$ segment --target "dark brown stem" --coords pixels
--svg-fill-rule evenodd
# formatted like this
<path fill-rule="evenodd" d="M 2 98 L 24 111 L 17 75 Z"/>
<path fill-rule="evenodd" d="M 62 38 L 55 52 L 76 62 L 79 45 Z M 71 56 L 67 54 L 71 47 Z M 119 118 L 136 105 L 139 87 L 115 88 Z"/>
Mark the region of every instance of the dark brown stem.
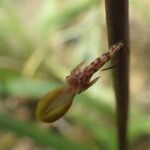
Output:
<path fill-rule="evenodd" d="M 108 36 L 109 46 L 110 46 L 115 43 L 122 41 L 124 45 L 123 47 L 118 54 L 113 58 L 112 63 L 116 62 L 117 60 L 118 64 L 117 66 L 114 70 L 113 72 L 115 91 L 117 103 L 117 116 L 118 134 L 118 138 L 119 150 L 125 150 L 127 147 L 127 130 L 128 112 L 129 92 L 129 27 L 128 6 L 128 0 L 105 0 L 106 18 L 107 22 Z"/>

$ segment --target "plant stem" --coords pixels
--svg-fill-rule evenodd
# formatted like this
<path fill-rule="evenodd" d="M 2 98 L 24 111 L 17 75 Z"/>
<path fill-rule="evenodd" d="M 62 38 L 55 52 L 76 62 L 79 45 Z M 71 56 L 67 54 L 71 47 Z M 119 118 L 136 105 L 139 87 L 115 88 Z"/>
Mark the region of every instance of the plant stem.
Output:
<path fill-rule="evenodd" d="M 127 147 L 127 133 L 128 113 L 129 93 L 129 25 L 128 4 L 128 0 L 105 0 L 106 18 L 107 22 L 108 36 L 109 46 L 110 46 L 115 43 L 122 41 L 124 45 L 122 49 L 120 51 L 117 56 L 112 59 L 112 63 L 113 63 L 117 61 L 118 64 L 116 68 L 114 69 L 113 74 L 115 91 L 117 106 L 117 115 L 118 135 L 118 149 L 121 150 L 125 150 Z"/>

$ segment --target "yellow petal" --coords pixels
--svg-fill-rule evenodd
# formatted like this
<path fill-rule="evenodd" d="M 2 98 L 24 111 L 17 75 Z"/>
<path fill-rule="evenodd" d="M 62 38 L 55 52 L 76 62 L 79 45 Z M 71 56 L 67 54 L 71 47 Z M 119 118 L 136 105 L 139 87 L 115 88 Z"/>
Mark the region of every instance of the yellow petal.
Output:
<path fill-rule="evenodd" d="M 63 88 L 59 88 L 53 91 L 48 92 L 42 99 L 38 104 L 37 107 L 36 112 L 36 116 L 40 121 L 47 122 L 53 122 L 62 117 L 67 111 L 70 107 L 73 101 L 73 99 L 76 94 L 74 92 L 70 91 L 70 89 L 66 87 L 61 87 Z"/>

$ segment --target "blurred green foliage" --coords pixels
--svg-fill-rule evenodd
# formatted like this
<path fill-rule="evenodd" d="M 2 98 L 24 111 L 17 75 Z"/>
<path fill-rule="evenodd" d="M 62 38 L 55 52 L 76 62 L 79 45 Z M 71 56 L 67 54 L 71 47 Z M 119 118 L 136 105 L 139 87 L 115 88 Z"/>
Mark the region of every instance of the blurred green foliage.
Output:
<path fill-rule="evenodd" d="M 117 145 L 114 107 L 111 102 L 113 99 L 112 89 L 108 88 L 109 84 L 107 81 L 105 86 L 97 85 L 87 92 L 76 97 L 76 99 L 73 106 L 67 115 L 65 120 L 62 119 L 51 126 L 46 127 L 36 121 L 34 117 L 35 103 L 47 92 L 63 84 L 65 77 L 74 66 L 84 59 L 91 59 L 95 57 L 99 54 L 99 49 L 105 47 L 106 41 L 104 25 L 105 26 L 104 6 L 102 2 L 97 0 L 80 0 L 71 2 L 66 0 L 61 1 L 57 0 L 49 0 L 39 1 L 31 3 L 30 8 L 28 8 L 29 2 L 5 0 L 0 0 L 0 50 L 1 54 L 0 59 L 0 93 L 1 97 L 0 102 L 0 107 L 1 111 L 0 118 L 0 127 L 1 135 L 8 131 L 12 131 L 17 138 L 23 137 L 27 137 L 33 140 L 39 147 L 45 146 L 45 147 L 59 150 L 80 149 L 89 149 L 96 150 L 100 149 L 105 150 L 116 150 Z M 132 113 L 129 124 L 129 142 L 132 143 L 141 135 L 150 134 L 150 118 L 139 112 L 135 109 Z M 30 117 L 24 118 L 22 113 L 21 120 L 18 112 L 20 106 L 27 109 Z M 131 8 L 137 6 L 141 8 L 140 11 L 144 14 L 143 5 L 138 4 L 139 0 L 138 2 L 132 1 Z M 36 12 L 34 15 L 30 14 L 32 9 Z M 148 21 L 149 15 L 143 15 Z M 23 7 L 24 7 L 26 15 L 23 14 Z M 27 106 L 25 102 L 29 103 Z M 0 141 L 0 148 L 2 143 Z"/>

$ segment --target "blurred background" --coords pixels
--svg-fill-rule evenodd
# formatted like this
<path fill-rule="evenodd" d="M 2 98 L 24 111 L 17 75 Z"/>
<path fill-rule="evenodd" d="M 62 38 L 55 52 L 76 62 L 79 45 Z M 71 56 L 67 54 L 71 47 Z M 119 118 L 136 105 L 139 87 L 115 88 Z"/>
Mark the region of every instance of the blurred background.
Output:
<path fill-rule="evenodd" d="M 0 150 L 80 150 L 116 150 L 117 145 L 115 117 L 115 100 L 113 91 L 113 87 L 111 75 L 111 70 L 103 72 L 99 72 L 101 76 L 100 80 L 86 92 L 76 97 L 72 106 L 68 113 L 61 119 L 52 124 L 46 124 L 37 121 L 35 117 L 35 109 L 37 103 L 47 92 L 63 85 L 66 77 L 73 68 L 83 60 L 89 62 L 107 50 L 108 47 L 104 5 L 104 1 L 100 0 L 30 0 L 0 0 Z M 128 136 L 129 146 L 129 150 L 149 150 L 150 146 L 150 63 L 149 59 L 150 55 L 150 32 L 149 28 L 150 24 L 150 4 L 148 0 L 133 0 L 129 1 L 130 11 L 131 58 L 130 73 L 130 85 L 131 93 L 130 98 L 129 131 Z M 105 67 L 109 66 L 108 63 Z"/>

